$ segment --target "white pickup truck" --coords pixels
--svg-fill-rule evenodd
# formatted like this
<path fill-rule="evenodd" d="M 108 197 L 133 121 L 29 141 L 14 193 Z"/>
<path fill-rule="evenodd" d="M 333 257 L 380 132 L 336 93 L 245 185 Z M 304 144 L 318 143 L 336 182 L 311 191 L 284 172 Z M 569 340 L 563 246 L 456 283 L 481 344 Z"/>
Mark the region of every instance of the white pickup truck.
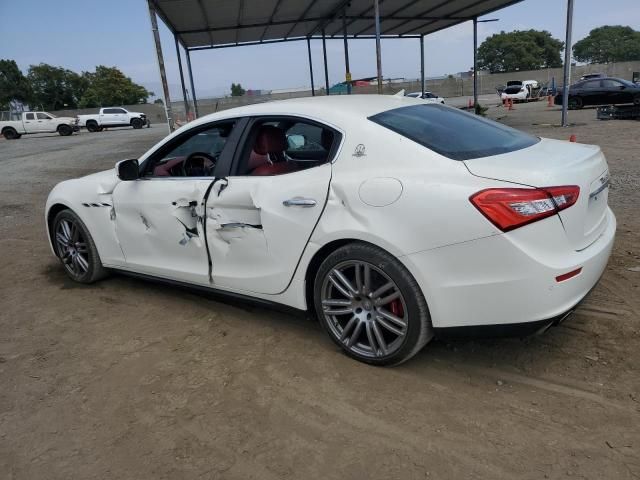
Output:
<path fill-rule="evenodd" d="M 48 112 L 0 112 L 0 132 L 7 140 L 18 139 L 24 134 L 47 133 L 52 133 L 56 132 L 63 136 L 71 135 L 75 131 L 79 130 L 76 118 L 68 117 L 57 117 Z"/>
<path fill-rule="evenodd" d="M 139 129 L 146 125 L 149 128 L 150 122 L 144 113 L 136 112 L 130 112 L 123 108 L 119 107 L 109 107 L 107 108 L 101 108 L 98 114 L 82 115 L 78 116 L 80 127 L 86 127 L 89 132 L 94 132 L 101 131 L 105 128 L 130 126 L 135 129 Z"/>

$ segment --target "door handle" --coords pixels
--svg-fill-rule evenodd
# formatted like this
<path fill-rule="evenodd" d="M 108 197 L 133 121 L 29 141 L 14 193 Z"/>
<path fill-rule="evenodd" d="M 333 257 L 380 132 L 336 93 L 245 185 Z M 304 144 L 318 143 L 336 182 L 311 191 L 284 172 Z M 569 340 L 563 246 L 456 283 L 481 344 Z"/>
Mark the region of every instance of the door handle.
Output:
<path fill-rule="evenodd" d="M 307 208 L 314 207 L 317 203 L 315 199 L 300 197 L 294 197 L 283 201 L 283 205 L 287 207 L 296 206 Z"/>

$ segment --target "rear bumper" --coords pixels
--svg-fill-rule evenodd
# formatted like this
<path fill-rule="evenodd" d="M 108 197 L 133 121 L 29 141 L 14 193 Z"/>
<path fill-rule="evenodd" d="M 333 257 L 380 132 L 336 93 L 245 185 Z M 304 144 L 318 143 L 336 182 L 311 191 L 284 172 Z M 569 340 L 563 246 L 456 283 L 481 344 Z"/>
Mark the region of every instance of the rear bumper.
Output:
<path fill-rule="evenodd" d="M 434 333 L 437 338 L 442 339 L 484 338 L 525 337 L 546 331 L 550 327 L 558 325 L 572 315 L 575 310 L 576 305 L 569 310 L 553 318 L 528 322 L 491 325 L 482 325 L 455 327 L 434 328 Z"/>
<path fill-rule="evenodd" d="M 614 242 L 616 223 L 614 214 L 608 208 L 606 227 L 598 239 L 582 251 L 573 250 L 563 234 L 559 218 L 553 217 L 505 234 L 496 235 L 401 257 L 420 285 L 429 306 L 433 325 L 436 330 L 463 327 L 484 327 L 509 334 L 521 324 L 536 324 L 521 329 L 536 331 L 547 326 L 577 305 L 597 283 L 607 264 Z M 582 267 L 580 274 L 558 283 L 556 277 L 572 271 Z"/>

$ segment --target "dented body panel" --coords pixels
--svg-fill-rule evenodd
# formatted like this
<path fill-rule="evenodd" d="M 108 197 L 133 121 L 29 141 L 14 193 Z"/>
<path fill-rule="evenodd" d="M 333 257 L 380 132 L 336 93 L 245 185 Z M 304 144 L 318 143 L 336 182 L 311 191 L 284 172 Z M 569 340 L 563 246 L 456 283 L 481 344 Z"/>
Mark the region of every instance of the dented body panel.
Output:
<path fill-rule="evenodd" d="M 332 164 L 325 164 L 318 167 L 281 176 L 259 177 L 229 177 L 227 187 L 219 194 L 211 194 L 207 202 L 207 231 L 213 263 L 213 284 L 226 288 L 268 294 L 279 294 L 287 288 L 304 250 L 325 206 L 331 177 Z M 314 202 L 313 206 L 286 206 L 283 201 L 302 197 Z"/>

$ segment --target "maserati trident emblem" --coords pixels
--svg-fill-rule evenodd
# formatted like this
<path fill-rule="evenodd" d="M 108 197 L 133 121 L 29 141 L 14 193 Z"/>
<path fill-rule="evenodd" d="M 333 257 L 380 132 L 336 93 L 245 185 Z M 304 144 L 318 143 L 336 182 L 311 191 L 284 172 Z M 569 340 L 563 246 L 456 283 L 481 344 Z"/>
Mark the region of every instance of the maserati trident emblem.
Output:
<path fill-rule="evenodd" d="M 366 156 L 366 152 L 365 154 L 366 149 L 364 144 L 358 144 L 355 149 L 353 155 L 355 157 L 359 157 Z"/>

